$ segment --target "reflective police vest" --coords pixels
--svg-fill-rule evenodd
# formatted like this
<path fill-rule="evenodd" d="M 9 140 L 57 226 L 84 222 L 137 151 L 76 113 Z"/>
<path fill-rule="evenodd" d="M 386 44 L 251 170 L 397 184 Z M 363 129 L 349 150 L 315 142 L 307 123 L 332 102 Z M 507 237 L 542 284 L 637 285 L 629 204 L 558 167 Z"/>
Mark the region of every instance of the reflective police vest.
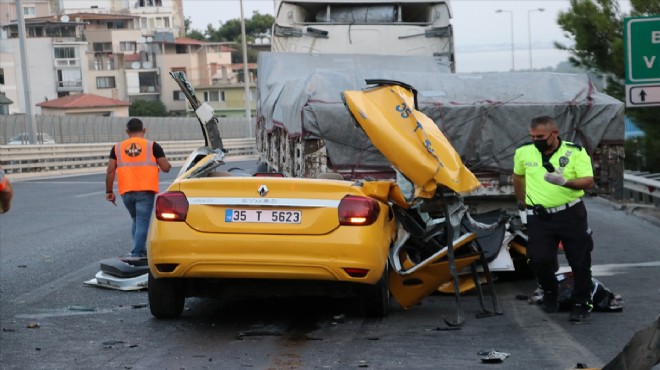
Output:
<path fill-rule="evenodd" d="M 158 176 L 158 165 L 155 157 L 153 153 L 153 141 L 147 140 L 143 138 L 133 137 L 115 145 L 115 153 L 117 160 L 118 189 L 120 194 L 133 191 L 152 191 L 157 193 L 159 191 Z"/>

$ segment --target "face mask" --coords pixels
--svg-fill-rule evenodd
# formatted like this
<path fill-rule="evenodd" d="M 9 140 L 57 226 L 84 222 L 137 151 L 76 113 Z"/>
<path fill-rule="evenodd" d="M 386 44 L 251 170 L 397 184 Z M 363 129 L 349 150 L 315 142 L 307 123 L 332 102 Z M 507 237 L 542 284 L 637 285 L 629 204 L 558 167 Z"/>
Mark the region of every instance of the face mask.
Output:
<path fill-rule="evenodd" d="M 540 151 L 543 152 L 550 148 L 550 144 L 546 141 L 550 138 L 546 138 L 546 139 L 533 140 L 533 143 L 536 148 Z"/>

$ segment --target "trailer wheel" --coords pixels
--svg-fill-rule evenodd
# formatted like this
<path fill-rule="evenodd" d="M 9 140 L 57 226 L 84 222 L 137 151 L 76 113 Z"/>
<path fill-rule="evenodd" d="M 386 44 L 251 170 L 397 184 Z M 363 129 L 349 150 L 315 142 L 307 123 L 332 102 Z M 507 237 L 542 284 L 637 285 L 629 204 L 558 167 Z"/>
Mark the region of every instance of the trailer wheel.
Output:
<path fill-rule="evenodd" d="M 183 287 L 180 280 L 169 278 L 156 279 L 149 272 L 148 281 L 148 298 L 151 314 L 155 317 L 161 319 L 172 319 L 177 318 L 182 314 L 184 306 L 185 298 Z"/>
<path fill-rule="evenodd" d="M 385 317 L 388 315 L 390 307 L 389 273 L 389 270 L 387 264 L 381 278 L 375 285 L 364 285 L 360 292 L 360 304 L 364 315 L 368 317 L 379 318 Z"/>

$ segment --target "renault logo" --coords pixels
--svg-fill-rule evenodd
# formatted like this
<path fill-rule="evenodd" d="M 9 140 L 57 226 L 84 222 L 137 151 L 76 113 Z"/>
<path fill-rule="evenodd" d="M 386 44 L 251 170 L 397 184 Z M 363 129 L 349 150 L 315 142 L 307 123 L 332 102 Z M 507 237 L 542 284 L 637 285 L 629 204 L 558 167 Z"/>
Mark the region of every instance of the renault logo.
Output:
<path fill-rule="evenodd" d="M 258 190 L 258 194 L 262 197 L 266 196 L 269 190 L 268 189 L 266 185 L 261 185 Z"/>

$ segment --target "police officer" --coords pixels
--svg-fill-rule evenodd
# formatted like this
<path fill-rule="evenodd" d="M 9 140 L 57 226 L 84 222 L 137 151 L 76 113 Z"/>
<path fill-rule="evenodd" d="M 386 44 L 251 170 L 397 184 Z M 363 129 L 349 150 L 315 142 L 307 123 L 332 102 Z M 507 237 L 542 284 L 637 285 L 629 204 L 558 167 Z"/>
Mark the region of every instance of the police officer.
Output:
<path fill-rule="evenodd" d="M 166 173 L 170 171 L 171 165 L 167 159 L 161 146 L 157 143 L 143 138 L 146 131 L 141 120 L 137 118 L 131 118 L 126 125 L 126 132 L 129 138 L 117 144 L 111 149 L 106 174 L 106 199 L 116 205 L 116 199 L 113 189 L 113 185 L 116 173 L 118 180 L 118 189 L 124 204 L 132 219 L 132 227 L 133 249 L 124 257 L 146 257 L 146 239 L 155 197 L 159 190 L 159 169 Z"/>
<path fill-rule="evenodd" d="M 513 175 L 515 193 L 520 209 L 527 213 L 527 230 L 528 234 L 527 255 L 530 265 L 544 294 L 543 299 L 543 309 L 549 313 L 558 311 L 558 282 L 555 274 L 557 269 L 557 251 L 559 242 L 563 243 L 565 254 L 574 276 L 574 285 L 572 291 L 570 321 L 583 321 L 588 319 L 592 306 L 590 293 L 592 285 L 591 266 L 591 253 L 593 246 L 591 231 L 588 226 L 586 208 L 581 198 L 584 194 L 584 190 L 593 187 L 593 171 L 590 157 L 581 146 L 561 140 L 558 135 L 557 122 L 550 116 L 540 116 L 532 119 L 529 130 L 533 142 L 522 145 L 515 151 Z"/>

